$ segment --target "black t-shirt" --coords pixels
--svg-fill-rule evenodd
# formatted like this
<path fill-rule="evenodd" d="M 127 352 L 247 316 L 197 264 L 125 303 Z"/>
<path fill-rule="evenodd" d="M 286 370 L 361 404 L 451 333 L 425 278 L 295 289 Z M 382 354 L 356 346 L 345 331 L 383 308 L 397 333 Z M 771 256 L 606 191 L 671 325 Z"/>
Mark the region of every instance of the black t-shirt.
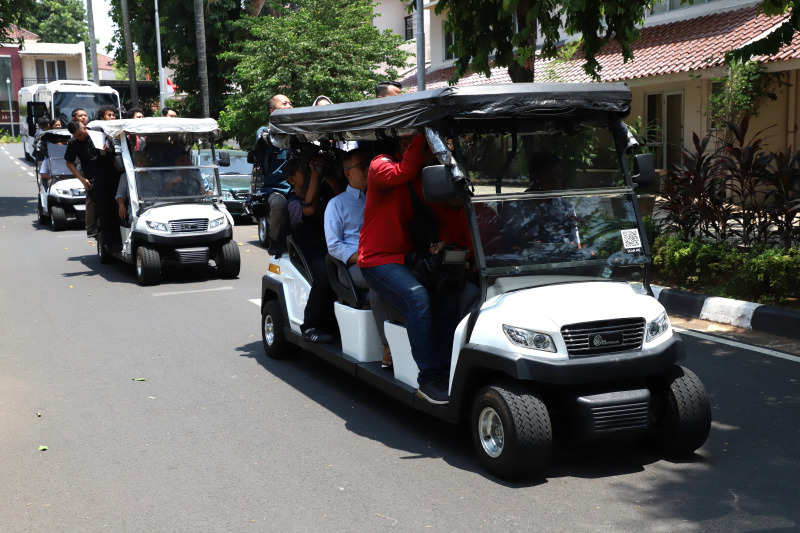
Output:
<path fill-rule="evenodd" d="M 74 164 L 76 159 L 80 159 L 81 165 L 85 178 L 98 187 L 107 186 L 117 187 L 112 183 L 118 176 L 114 169 L 114 152 L 103 155 L 100 150 L 94 147 L 91 139 L 79 140 L 72 137 L 68 143 L 64 158 L 67 161 Z"/>

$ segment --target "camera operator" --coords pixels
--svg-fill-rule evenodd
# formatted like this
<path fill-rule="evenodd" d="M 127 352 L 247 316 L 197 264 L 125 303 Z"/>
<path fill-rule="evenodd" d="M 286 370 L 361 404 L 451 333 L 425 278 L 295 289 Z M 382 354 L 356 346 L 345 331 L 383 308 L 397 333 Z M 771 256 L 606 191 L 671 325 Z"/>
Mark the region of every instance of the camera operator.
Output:
<path fill-rule="evenodd" d="M 454 331 L 458 323 L 457 293 L 435 293 L 424 286 L 411 268 L 411 258 L 418 249 L 414 242 L 414 220 L 427 219 L 423 224 L 430 230 L 436 226 L 430 210 L 427 216 L 414 207 L 423 204 L 420 172 L 425 159 L 430 153 L 424 136 L 417 134 L 413 138 L 405 137 L 401 140 L 401 152 L 395 157 L 380 155 L 372 160 L 368 172 L 368 184 L 364 220 L 359 243 L 358 264 L 367 283 L 382 299 L 401 309 L 406 319 L 406 327 L 413 357 L 419 369 L 417 396 L 429 402 L 440 405 L 449 403 L 448 381 Z M 439 255 L 446 245 L 431 232 L 423 259 Z"/>

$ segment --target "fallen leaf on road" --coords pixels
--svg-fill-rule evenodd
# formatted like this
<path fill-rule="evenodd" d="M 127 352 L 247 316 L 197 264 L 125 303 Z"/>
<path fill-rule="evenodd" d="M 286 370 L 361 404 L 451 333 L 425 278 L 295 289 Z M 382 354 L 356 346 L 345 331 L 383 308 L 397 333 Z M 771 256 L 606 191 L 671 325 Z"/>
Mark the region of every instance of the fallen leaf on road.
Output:
<path fill-rule="evenodd" d="M 48 450 L 48 447 L 46 446 L 39 446 L 39 451 L 44 451 Z"/>
<path fill-rule="evenodd" d="M 148 397 L 148 399 L 156 399 L 156 397 Z"/>
<path fill-rule="evenodd" d="M 41 417 L 41 413 L 39 412 L 37 412 L 37 417 Z"/>
<path fill-rule="evenodd" d="M 132 380 L 137 381 L 147 381 L 147 379 L 145 378 L 132 378 Z"/>
<path fill-rule="evenodd" d="M 73 285 L 69 285 L 68 288 L 72 289 L 73 287 Z"/>

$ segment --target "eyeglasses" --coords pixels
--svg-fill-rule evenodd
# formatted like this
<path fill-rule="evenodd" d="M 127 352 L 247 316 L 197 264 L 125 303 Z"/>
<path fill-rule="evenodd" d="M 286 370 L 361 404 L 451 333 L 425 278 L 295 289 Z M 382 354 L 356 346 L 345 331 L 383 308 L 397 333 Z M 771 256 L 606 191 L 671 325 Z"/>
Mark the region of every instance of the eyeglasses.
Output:
<path fill-rule="evenodd" d="M 365 171 L 368 166 L 368 162 L 362 162 L 357 164 L 356 164 L 344 169 L 345 172 L 354 168 L 358 168 Z"/>

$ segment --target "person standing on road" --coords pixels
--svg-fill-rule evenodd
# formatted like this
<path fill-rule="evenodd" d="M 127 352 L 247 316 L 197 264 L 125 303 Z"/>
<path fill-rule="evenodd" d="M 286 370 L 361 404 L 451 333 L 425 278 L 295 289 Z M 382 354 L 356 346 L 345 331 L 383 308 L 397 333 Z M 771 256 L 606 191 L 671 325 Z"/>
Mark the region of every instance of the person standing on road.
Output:
<path fill-rule="evenodd" d="M 94 204 L 103 227 L 103 236 L 106 243 L 111 244 L 119 241 L 119 235 L 113 230 L 119 226 L 115 222 L 115 208 L 116 204 L 114 197 L 120 177 L 114 168 L 114 152 L 113 147 L 108 151 L 105 146 L 101 149 L 97 149 L 94 145 L 85 126 L 79 121 L 75 120 L 68 124 L 68 129 L 73 137 L 68 143 L 64 158 L 67 166 L 71 173 L 83 183 L 87 194 L 87 204 L 90 197 Z M 76 160 L 80 160 L 83 176 L 78 170 L 75 164 Z M 97 236 L 96 225 L 94 231 L 90 236 Z"/>

